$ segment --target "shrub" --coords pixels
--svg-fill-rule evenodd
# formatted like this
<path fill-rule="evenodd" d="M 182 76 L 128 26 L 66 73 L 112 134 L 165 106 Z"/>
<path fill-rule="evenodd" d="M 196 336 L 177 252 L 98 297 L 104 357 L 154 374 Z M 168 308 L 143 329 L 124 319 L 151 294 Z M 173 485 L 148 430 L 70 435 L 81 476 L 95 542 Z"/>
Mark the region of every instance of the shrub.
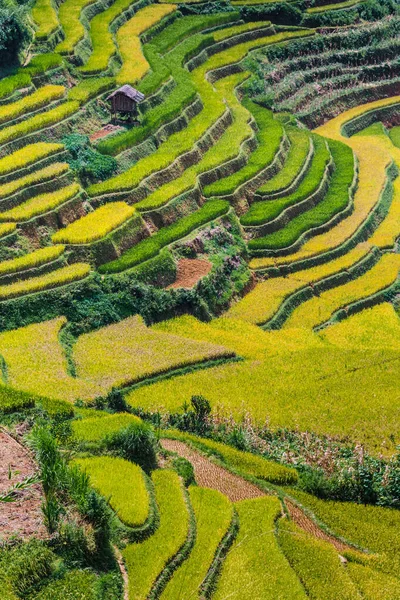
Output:
<path fill-rule="evenodd" d="M 1 561 L 2 572 L 11 584 L 14 590 L 20 598 L 26 598 L 28 594 L 50 576 L 56 556 L 46 547 L 42 541 L 34 539 L 28 542 L 23 543 L 6 552 L 6 557 Z"/>
<path fill-rule="evenodd" d="M 182 457 L 178 457 L 173 459 L 172 464 L 173 467 L 177 473 L 183 480 L 186 487 L 196 484 L 195 479 L 194 469 L 192 463 L 186 459 Z"/>
<path fill-rule="evenodd" d="M 156 459 L 157 441 L 153 429 L 148 425 L 142 422 L 138 421 L 107 435 L 105 439 L 105 446 L 110 450 L 126 459 L 137 463 L 146 470 L 150 470 L 156 466 Z"/>
<path fill-rule="evenodd" d="M 268 2 L 261 5 L 253 4 L 255 5 L 240 5 L 240 10 L 241 18 L 246 21 L 265 20 L 269 20 L 280 25 L 299 25 L 302 19 L 302 14 L 298 7 L 286 2 L 278 3 Z M 237 1 L 233 0 L 234 6 Z M 241 4 L 241 0 L 237 4 Z"/>
<path fill-rule="evenodd" d="M 116 171 L 118 166 L 117 162 L 113 157 L 105 156 L 101 154 L 91 146 L 88 136 L 77 134 L 70 134 L 62 139 L 66 148 L 70 153 L 72 158 L 69 162 L 71 168 L 82 180 L 85 185 L 97 181 L 102 181 L 112 176 Z"/>
<path fill-rule="evenodd" d="M 5 2 L 0 4 L 0 60 L 1 64 L 17 63 L 20 53 L 26 44 L 30 41 L 32 36 L 30 27 L 27 21 L 27 12 L 26 7 L 20 6 L 16 3 L 12 2 L 7 3 Z M 10 84 L 10 79 L 5 90 L 7 96 L 10 89 L 13 91 L 13 84 L 15 80 Z M 18 87 L 21 87 L 21 81 L 18 81 Z M 0 83 L 0 90 L 3 88 Z"/>

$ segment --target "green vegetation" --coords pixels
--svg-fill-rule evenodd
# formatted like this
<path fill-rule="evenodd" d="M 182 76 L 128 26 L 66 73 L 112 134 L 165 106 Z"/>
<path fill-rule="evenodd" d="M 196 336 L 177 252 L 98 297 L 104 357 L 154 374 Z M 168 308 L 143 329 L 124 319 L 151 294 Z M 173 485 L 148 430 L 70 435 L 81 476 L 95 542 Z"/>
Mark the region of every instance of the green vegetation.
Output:
<path fill-rule="evenodd" d="M 0 263 L 0 275 L 4 275 L 21 271 L 42 265 L 57 259 L 64 253 L 64 246 L 60 245 L 43 248 L 19 257 L 1 262 Z"/>
<path fill-rule="evenodd" d="M 78 183 L 72 183 L 53 192 L 38 195 L 15 207 L 0 213 L 0 220 L 5 221 L 25 221 L 43 213 L 53 210 L 75 197 L 81 189 Z"/>
<path fill-rule="evenodd" d="M 36 0 L 32 10 L 32 16 L 37 27 L 38 28 L 35 34 L 36 40 L 46 40 L 50 35 L 56 31 L 59 26 L 58 16 L 51 0 Z"/>
<path fill-rule="evenodd" d="M 110 505 L 123 523 L 131 527 L 137 527 L 143 525 L 149 517 L 149 493 L 147 489 L 143 472 L 139 466 L 120 458 L 105 456 L 100 457 L 80 458 L 74 460 L 74 464 L 89 475 L 91 484 L 104 497 L 109 501 Z"/>
<path fill-rule="evenodd" d="M 242 473 L 280 485 L 287 485 L 296 482 L 298 477 L 295 470 L 278 464 L 251 453 L 240 451 L 227 445 L 205 438 L 201 438 L 188 434 L 175 431 L 166 434 L 166 436 L 186 440 L 196 445 L 207 452 L 213 453 L 220 458 L 230 466 Z"/>
<path fill-rule="evenodd" d="M 320 185 L 326 171 L 331 156 L 324 139 L 318 136 L 313 136 L 314 146 L 314 154 L 308 171 L 305 178 L 294 192 L 280 199 L 276 200 L 256 202 L 252 205 L 247 213 L 241 217 L 241 223 L 245 226 L 254 226 L 263 224 L 276 218 L 288 207 L 298 204 L 316 192 Z"/>
<path fill-rule="evenodd" d="M 339 142 L 331 141 L 329 145 L 334 163 L 335 169 L 331 177 L 328 190 L 322 200 L 315 206 L 291 220 L 284 228 L 264 237 L 249 242 L 249 249 L 253 250 L 264 249 L 276 249 L 285 248 L 293 244 L 304 234 L 326 223 L 336 215 L 345 209 L 351 201 L 350 192 L 354 178 L 355 162 L 351 148 Z"/>
<path fill-rule="evenodd" d="M 278 121 L 274 119 L 271 111 L 267 111 L 248 100 L 247 100 L 242 103 L 254 116 L 258 129 L 257 138 L 258 146 L 250 155 L 246 165 L 240 170 L 226 178 L 221 179 L 205 188 L 204 193 L 206 197 L 215 196 L 222 196 L 231 194 L 241 185 L 256 175 L 271 164 L 280 148 L 284 132 L 282 124 Z"/>
<path fill-rule="evenodd" d="M 2 385 L 0 385 L 0 413 L 8 413 L 17 412 L 28 408 L 32 408 L 35 404 L 35 397 L 24 392 L 15 390 L 13 388 Z M 4 367 L 4 363 L 1 359 L 1 367 L 3 372 Z"/>
<path fill-rule="evenodd" d="M 169 226 L 161 229 L 154 235 L 142 241 L 122 255 L 119 259 L 101 266 L 98 270 L 102 273 L 117 273 L 132 267 L 149 259 L 158 254 L 163 247 L 187 235 L 197 228 L 207 223 L 228 212 L 229 208 L 229 203 L 222 200 L 212 200 L 204 204 L 200 209 L 184 218 Z"/>
<path fill-rule="evenodd" d="M 189 513 L 183 493 L 182 485 L 178 476 L 171 471 L 157 470 L 152 475 L 155 490 L 156 500 L 160 515 L 160 524 L 154 535 L 142 543 L 128 545 L 124 550 L 123 555 L 128 570 L 130 599 L 137 600 L 145 600 L 148 596 L 157 578 L 166 566 L 177 554 L 184 544 L 188 535 L 189 523 Z"/>
<path fill-rule="evenodd" d="M 279 500 L 273 496 L 241 501 L 235 504 L 239 519 L 239 533 L 222 567 L 221 577 L 217 584 L 215 596 L 216 600 L 221 600 L 227 598 L 249 600 L 259 598 L 274 600 L 278 598 L 289 598 L 295 600 L 304 600 L 306 595 L 294 572 L 280 550 L 274 533 L 275 523 L 281 514 L 281 506 Z"/>
<path fill-rule="evenodd" d="M 305 588 L 308 597 L 314 600 L 331 600 L 333 596 L 339 600 L 361 600 L 362 596 L 341 563 L 337 552 L 334 547 L 327 542 L 315 538 L 289 521 L 279 521 L 279 542 L 288 560 Z"/>
<path fill-rule="evenodd" d="M 397 148 L 400 148 L 400 126 L 396 126 L 398 127 L 394 127 L 389 131 L 389 135 L 392 142 Z"/>
<path fill-rule="evenodd" d="M 139 418 L 127 413 L 120 413 L 112 415 L 105 415 L 99 411 L 99 415 L 74 421 L 72 425 L 73 433 L 74 437 L 81 441 L 90 442 L 97 442 L 133 423 L 139 422 Z"/>
<path fill-rule="evenodd" d="M 196 521 L 196 540 L 191 554 L 175 572 L 161 595 L 162 600 L 170 599 L 174 600 L 180 596 L 180 590 L 185 590 L 185 594 L 191 596 L 198 593 L 211 564 L 215 553 L 222 539 L 230 526 L 233 515 L 233 507 L 227 498 L 215 490 L 203 488 L 191 487 L 189 493 Z"/>

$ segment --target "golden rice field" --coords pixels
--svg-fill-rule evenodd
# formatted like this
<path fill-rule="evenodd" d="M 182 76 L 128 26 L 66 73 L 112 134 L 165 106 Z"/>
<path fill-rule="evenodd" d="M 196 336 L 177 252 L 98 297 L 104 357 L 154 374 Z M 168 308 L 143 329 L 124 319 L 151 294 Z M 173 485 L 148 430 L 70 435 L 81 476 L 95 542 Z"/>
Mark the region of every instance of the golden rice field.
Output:
<path fill-rule="evenodd" d="M 400 434 L 400 108 L 398 59 L 400 8 L 393 1 L 288 3 L 263 0 L 228 0 L 222 3 L 133 0 L 0 1 L 0 587 L 3 600 L 307 600 L 400 600 Z"/>

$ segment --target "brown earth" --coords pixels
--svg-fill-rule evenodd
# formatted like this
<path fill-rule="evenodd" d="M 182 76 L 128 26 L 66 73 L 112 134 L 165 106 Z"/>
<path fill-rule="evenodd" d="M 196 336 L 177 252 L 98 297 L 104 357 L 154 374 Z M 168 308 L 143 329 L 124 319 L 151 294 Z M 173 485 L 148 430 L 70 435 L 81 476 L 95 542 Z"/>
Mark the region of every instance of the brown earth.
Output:
<path fill-rule="evenodd" d="M 125 128 L 116 125 L 110 124 L 108 124 L 101 129 L 97 131 L 90 135 L 90 141 L 92 142 L 102 138 L 105 137 L 111 133 L 124 129 Z"/>
<path fill-rule="evenodd" d="M 192 288 L 199 280 L 210 272 L 212 268 L 212 264 L 208 260 L 202 259 L 184 259 L 179 260 L 178 264 L 176 281 L 173 284 L 169 285 L 167 289 L 174 288 Z"/>
<path fill-rule="evenodd" d="M 165 449 L 174 452 L 188 460 L 193 465 L 196 481 L 199 486 L 215 489 L 226 495 L 230 501 L 235 502 L 241 500 L 259 497 L 266 494 L 256 486 L 242 478 L 231 473 L 195 451 L 183 442 L 167 439 L 162 439 L 161 444 Z"/>
<path fill-rule="evenodd" d="M 46 532 L 43 522 L 41 508 L 43 493 L 41 485 L 37 484 L 27 489 L 17 492 L 17 501 L 8 503 L 0 503 L 0 541 L 8 539 L 13 536 L 18 536 L 26 539 L 32 536 L 39 537 L 44 537 Z M 8 491 L 12 485 L 23 480 L 37 471 L 36 466 L 27 449 L 20 444 L 4 431 L 0 431 L 0 494 Z M 9 481 L 9 466 L 14 475 Z"/>

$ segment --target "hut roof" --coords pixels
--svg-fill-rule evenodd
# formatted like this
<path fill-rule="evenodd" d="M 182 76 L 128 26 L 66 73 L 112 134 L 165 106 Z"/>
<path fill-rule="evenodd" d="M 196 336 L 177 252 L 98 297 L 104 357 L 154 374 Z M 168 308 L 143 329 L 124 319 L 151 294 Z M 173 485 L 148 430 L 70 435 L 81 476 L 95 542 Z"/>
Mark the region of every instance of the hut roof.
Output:
<path fill-rule="evenodd" d="M 131 99 L 137 103 L 142 102 L 146 96 L 131 86 L 127 84 L 126 84 L 109 95 L 107 99 L 110 99 L 120 93 Z"/>

